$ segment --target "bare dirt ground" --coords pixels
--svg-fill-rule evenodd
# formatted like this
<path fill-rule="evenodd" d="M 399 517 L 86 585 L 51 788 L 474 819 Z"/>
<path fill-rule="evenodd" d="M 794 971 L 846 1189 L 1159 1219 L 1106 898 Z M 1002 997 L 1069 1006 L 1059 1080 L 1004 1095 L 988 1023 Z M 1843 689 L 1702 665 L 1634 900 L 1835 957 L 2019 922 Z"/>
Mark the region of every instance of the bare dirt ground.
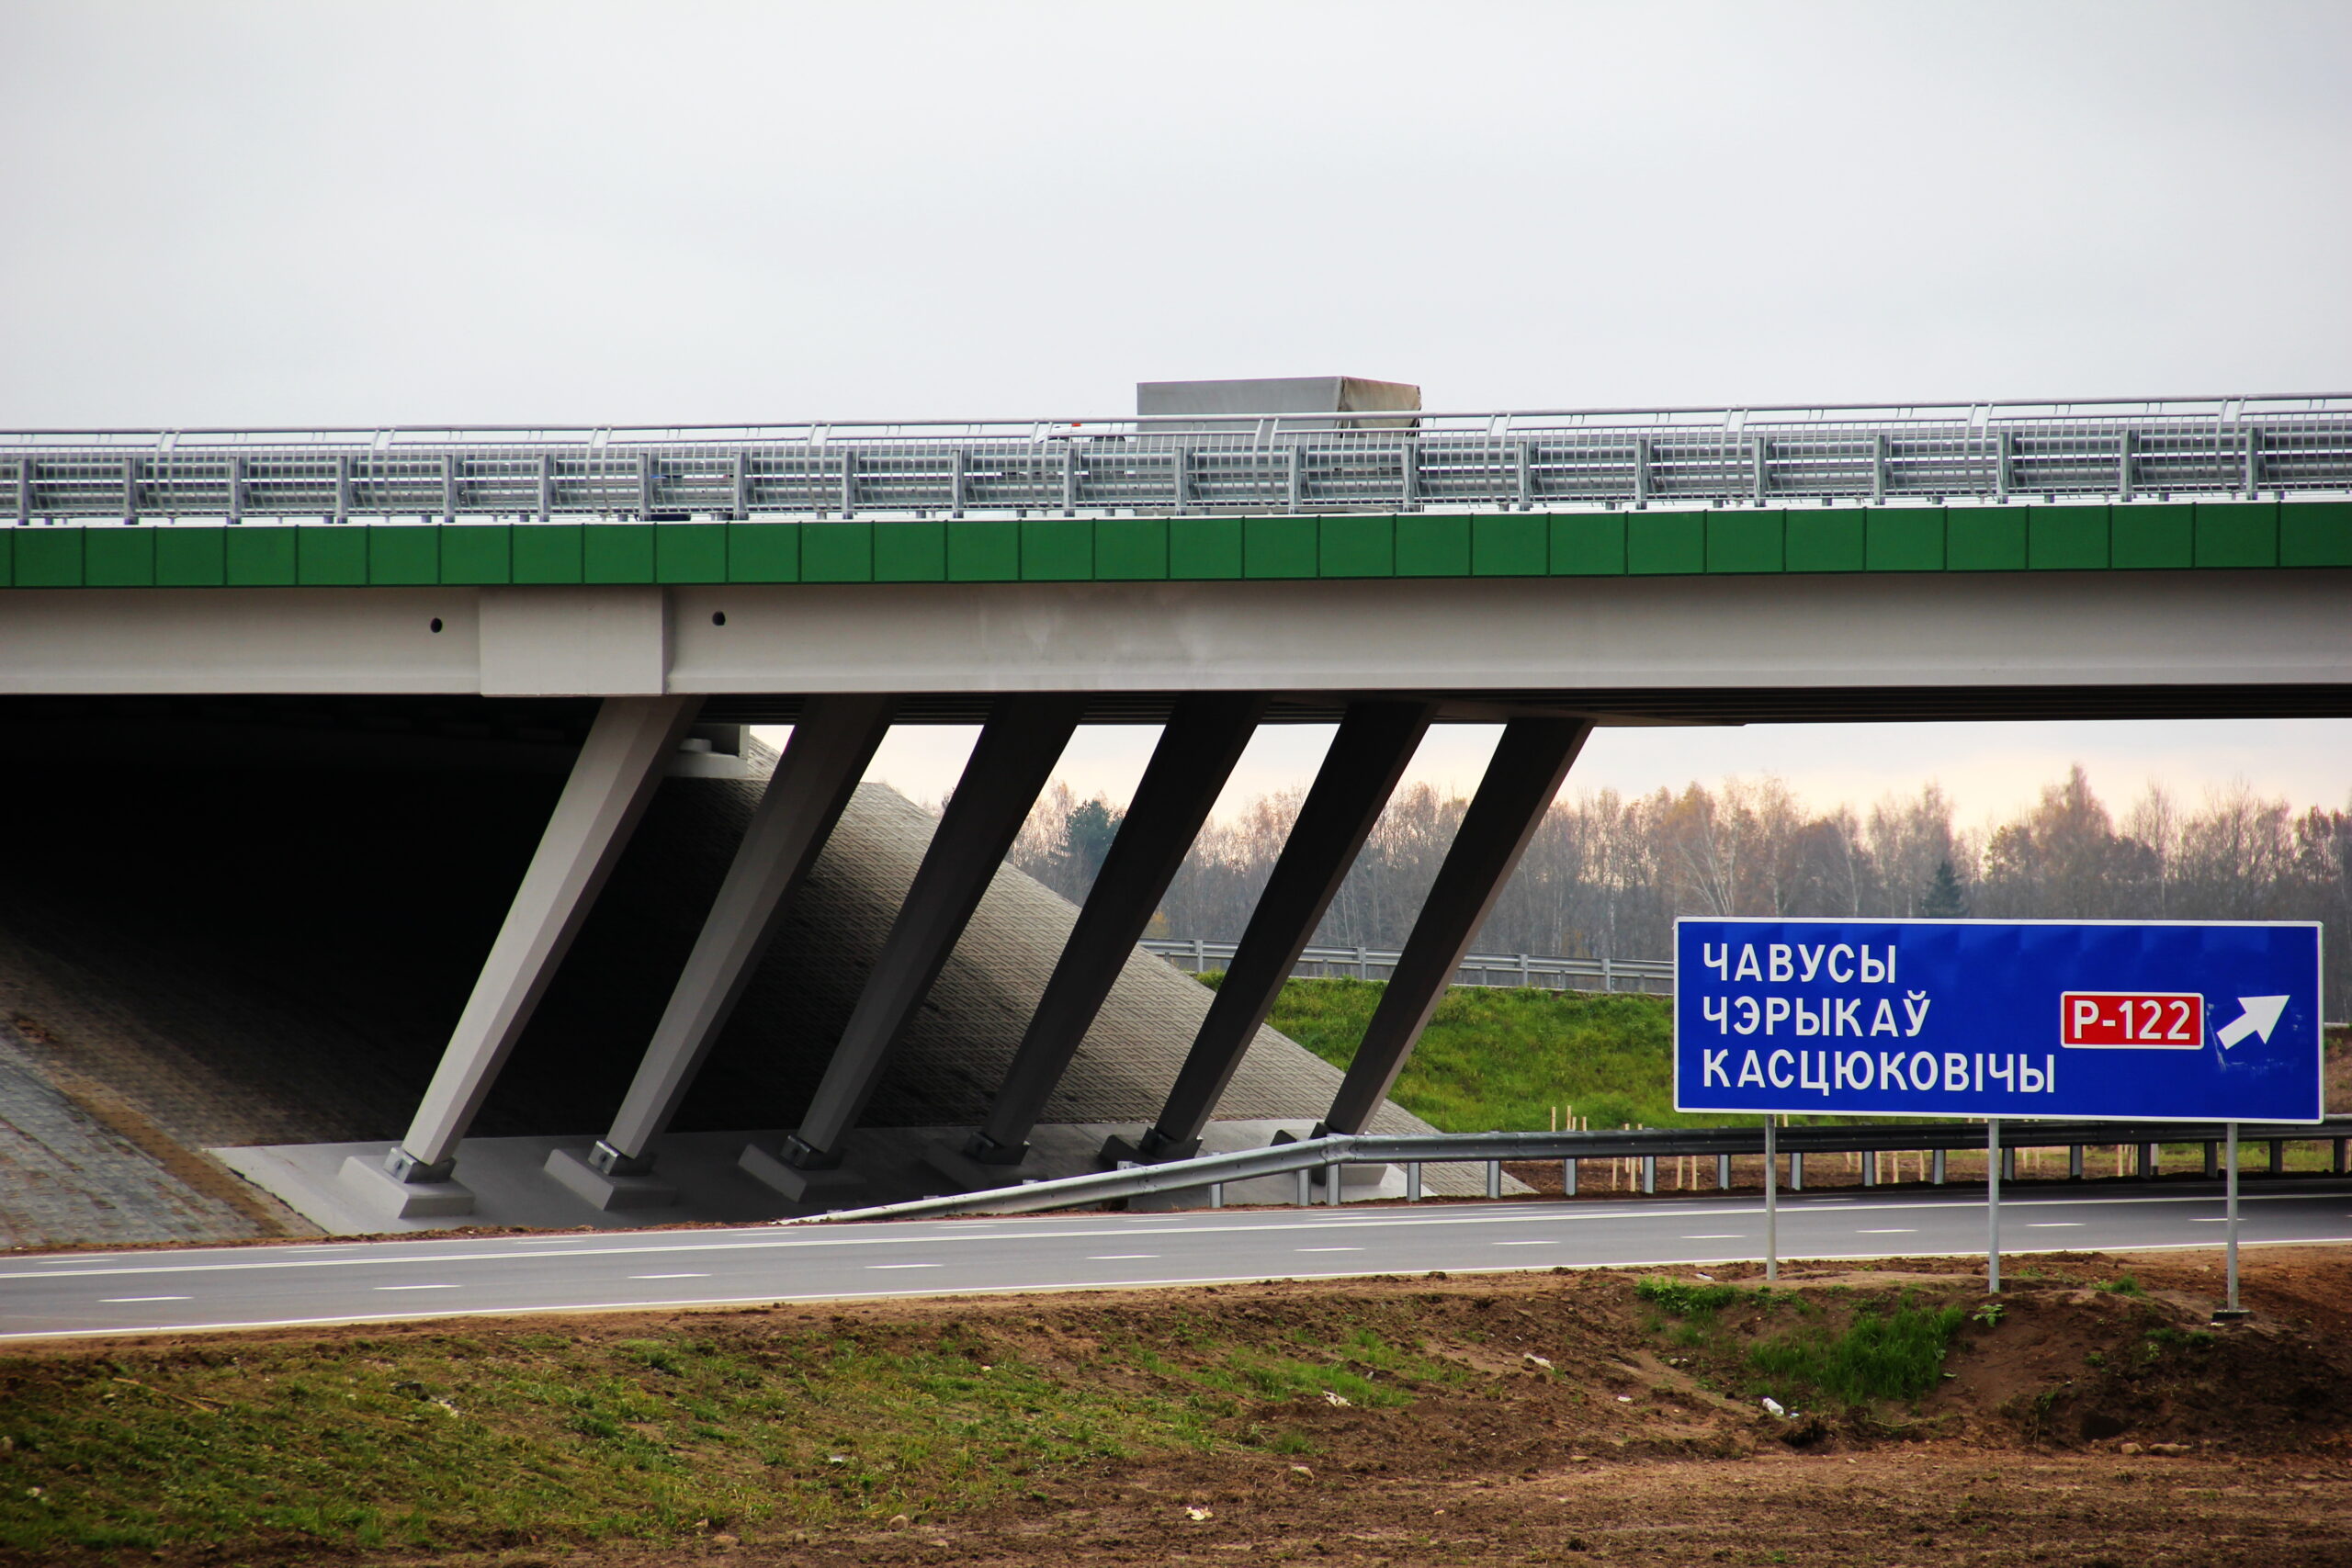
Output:
<path fill-rule="evenodd" d="M 1425 1278 L 591 1318 L 566 1324 L 574 1345 L 676 1333 L 749 1348 L 814 1329 L 883 1345 L 955 1331 L 996 1358 L 1037 1366 L 1061 1383 L 1151 1383 L 1128 1353 L 1178 1316 L 1268 1344 L 1335 1343 L 1365 1327 L 1464 1371 L 1385 1409 L 1301 1394 L 1268 1401 L 1250 1420 L 1287 1435 L 1282 1443 L 1045 1467 L 990 1500 L 814 1523 L 697 1521 L 662 1542 L 540 1537 L 524 1529 L 458 1551 L 342 1551 L 310 1542 L 256 1540 L 151 1553 L 62 1552 L 23 1562 L 377 1562 L 629 1568 L 708 1558 L 763 1564 L 1459 1563 L 2352 1564 L 2352 1250 L 2307 1247 L 2248 1252 L 2248 1323 L 2211 1325 L 2220 1264 L 2180 1254 L 2018 1258 L 1997 1323 L 1971 1322 L 1953 1343 L 1941 1385 L 1915 1406 L 1768 1415 L 1744 1395 L 1724 1348 L 1691 1349 L 1618 1272 Z M 1973 1269 L 1961 1260 L 1911 1260 L 1862 1269 L 1789 1267 L 1781 1280 L 1834 1317 L 1870 1299 L 1981 1305 Z M 181 1341 L 48 1348 L 17 1362 L 17 1376 L 98 1355 L 130 1372 L 222 1348 L 220 1336 Z M 356 1330 L 249 1337 L 249 1341 L 334 1347 Z M 1718 1280 L 1752 1282 L 1753 1269 L 1724 1268 Z"/>

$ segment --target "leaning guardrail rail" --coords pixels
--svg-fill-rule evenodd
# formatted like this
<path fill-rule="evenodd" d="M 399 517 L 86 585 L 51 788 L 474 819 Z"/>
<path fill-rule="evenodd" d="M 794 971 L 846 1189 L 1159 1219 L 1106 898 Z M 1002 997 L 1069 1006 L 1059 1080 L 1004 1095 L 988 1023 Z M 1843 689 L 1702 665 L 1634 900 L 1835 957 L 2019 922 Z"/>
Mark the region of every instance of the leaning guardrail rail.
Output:
<path fill-rule="evenodd" d="M 1487 1164 L 1644 1156 L 1755 1155 L 1764 1150 L 1761 1127 L 1687 1129 L 1627 1129 L 1569 1133 L 1504 1132 L 1462 1134 L 1342 1134 L 966 1193 L 789 1218 L 777 1224 L 1030 1213 L 1162 1193 L 1215 1188 L 1236 1181 L 1354 1165 Z M 1780 1152 L 1792 1155 L 1984 1149 L 1987 1137 L 1982 1123 L 1924 1123 L 1795 1126 L 1777 1129 Z M 2224 1122 L 2133 1122 L 2070 1121 L 2003 1122 L 2003 1150 L 2067 1146 L 2217 1144 L 2227 1134 Z M 2352 1140 L 2352 1117 L 2333 1117 L 2321 1123 L 2240 1124 L 2240 1142 L 2333 1141 L 2338 1145 L 2337 1170 L 2343 1171 L 2345 1145 Z"/>

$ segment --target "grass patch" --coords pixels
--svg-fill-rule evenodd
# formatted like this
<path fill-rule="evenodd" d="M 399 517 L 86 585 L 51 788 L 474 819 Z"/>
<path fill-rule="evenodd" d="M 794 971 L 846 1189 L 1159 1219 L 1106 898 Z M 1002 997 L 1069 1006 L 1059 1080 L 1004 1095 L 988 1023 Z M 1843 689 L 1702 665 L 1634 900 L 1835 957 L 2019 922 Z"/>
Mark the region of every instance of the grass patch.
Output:
<path fill-rule="evenodd" d="M 1938 1385 L 1951 1342 L 1971 1317 L 1966 1306 L 1922 1304 L 1908 1292 L 1892 1302 L 1864 1303 L 1846 1315 L 1842 1294 L 1834 1312 L 1799 1292 L 1694 1282 L 1654 1276 L 1635 1282 L 1635 1298 L 1676 1321 L 1652 1320 L 1651 1330 L 1702 1354 L 1714 1367 L 1717 1382 L 1731 1384 L 1747 1399 L 1772 1396 L 1784 1404 L 1861 1406 L 1888 1402 L 1913 1403 Z M 1761 1308 L 1760 1314 L 1727 1325 L 1723 1317 L 1736 1304 Z M 1765 1324 L 1783 1308 L 1795 1318 L 1789 1326 L 1767 1335 Z"/>
<path fill-rule="evenodd" d="M 1743 1298 L 1758 1299 L 1770 1292 L 1754 1292 L 1736 1286 L 1722 1284 L 1701 1284 L 1657 1277 L 1640 1280 L 1635 1286 L 1636 1298 L 1683 1318 L 1699 1317 L 1712 1319 L 1725 1307 Z"/>
<path fill-rule="evenodd" d="M 1772 1394 L 1786 1404 L 1826 1399 L 1849 1407 L 1887 1402 L 1914 1403 L 1938 1384 L 1951 1341 L 1969 1317 L 1964 1307 L 1921 1305 L 1906 1300 L 1883 1309 L 1863 1308 L 1842 1331 L 1815 1321 L 1749 1348 L 1747 1357 L 1752 1395 Z"/>
<path fill-rule="evenodd" d="M 834 1321 L 833 1328 L 729 1325 L 639 1337 L 435 1333 L 0 1361 L 0 1552 L 39 1555 L 73 1548 L 147 1551 L 227 1542 L 370 1551 L 482 1549 L 521 1540 L 679 1539 L 707 1529 L 787 1528 L 952 1511 L 1016 1496 L 1055 1471 L 1142 1456 L 1227 1451 L 1284 1442 L 1266 1418 L 1335 1396 L 1363 1408 L 1408 1405 L 1416 1390 L 1461 1374 L 1357 1325 L 1310 1326 L 1271 1342 L 1246 1325 L 1177 1313 L 1121 1341 L 1039 1359 L 972 1326 Z"/>
<path fill-rule="evenodd" d="M 2147 1292 L 2133 1275 L 2125 1274 L 2111 1281 L 2095 1282 L 2091 1287 L 2094 1291 L 2120 1295 L 2136 1297 L 2144 1296 Z"/>

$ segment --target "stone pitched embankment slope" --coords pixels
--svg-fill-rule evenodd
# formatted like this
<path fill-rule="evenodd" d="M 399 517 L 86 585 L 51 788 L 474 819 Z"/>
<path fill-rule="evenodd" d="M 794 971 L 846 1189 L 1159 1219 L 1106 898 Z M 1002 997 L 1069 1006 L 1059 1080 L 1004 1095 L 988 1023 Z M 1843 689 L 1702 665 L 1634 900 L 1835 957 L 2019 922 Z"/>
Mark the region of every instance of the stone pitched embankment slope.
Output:
<path fill-rule="evenodd" d="M 17 770 L 0 788 L 17 839 L 0 869 L 0 1243 L 227 1237 L 307 1228 L 200 1153 L 207 1146 L 395 1138 L 419 1098 L 560 786 L 560 773 L 170 769 Z M 609 1121 L 759 793 L 759 780 L 667 781 L 473 1130 L 483 1135 L 594 1132 Z M 681 1131 L 790 1126 L 804 1110 L 936 821 L 885 785 L 862 787 L 680 1114 Z M 866 1117 L 875 1125 L 967 1124 L 979 1118 L 1076 915 L 1070 904 L 1009 867 L 1001 871 Z M 1046 1116 L 1053 1122 L 1145 1122 L 1155 1112 L 1210 994 L 1154 958 L 1135 954 Z M 1329 1103 L 1337 1072 L 1272 1031 L 1262 1031 L 1219 1111 L 1229 1119 L 1313 1118 Z M 1392 1108 L 1384 1131 L 1421 1125 Z"/>

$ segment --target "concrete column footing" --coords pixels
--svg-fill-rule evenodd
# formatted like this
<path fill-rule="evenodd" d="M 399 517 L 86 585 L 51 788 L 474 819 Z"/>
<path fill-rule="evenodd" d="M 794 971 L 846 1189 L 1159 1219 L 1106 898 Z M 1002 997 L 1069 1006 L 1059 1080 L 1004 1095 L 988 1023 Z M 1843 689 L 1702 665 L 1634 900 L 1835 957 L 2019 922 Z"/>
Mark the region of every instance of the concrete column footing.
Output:
<path fill-rule="evenodd" d="M 852 1205 L 866 1197 L 869 1184 L 865 1177 L 846 1168 L 804 1169 L 788 1165 L 778 1155 L 758 1144 L 746 1145 L 738 1159 L 738 1168 L 750 1177 L 797 1202 L 830 1207 Z"/>
<path fill-rule="evenodd" d="M 338 1176 L 339 1186 L 370 1211 L 394 1220 L 469 1214 L 475 1210 L 475 1197 L 470 1190 L 452 1179 L 425 1182 L 403 1182 L 384 1169 L 379 1159 L 354 1156 L 346 1158 Z"/>
<path fill-rule="evenodd" d="M 1030 1156 L 1016 1164 L 989 1164 L 975 1158 L 956 1144 L 943 1139 L 926 1143 L 921 1154 L 922 1164 L 960 1191 L 972 1192 L 1015 1187 L 1030 1182 L 1047 1179 L 1047 1171 Z"/>
<path fill-rule="evenodd" d="M 567 1147 L 550 1151 L 543 1168 L 554 1180 L 594 1207 L 607 1212 L 640 1210 L 676 1205 L 681 1200 L 676 1188 L 650 1175 L 610 1174 L 594 1168 L 583 1154 Z"/>

